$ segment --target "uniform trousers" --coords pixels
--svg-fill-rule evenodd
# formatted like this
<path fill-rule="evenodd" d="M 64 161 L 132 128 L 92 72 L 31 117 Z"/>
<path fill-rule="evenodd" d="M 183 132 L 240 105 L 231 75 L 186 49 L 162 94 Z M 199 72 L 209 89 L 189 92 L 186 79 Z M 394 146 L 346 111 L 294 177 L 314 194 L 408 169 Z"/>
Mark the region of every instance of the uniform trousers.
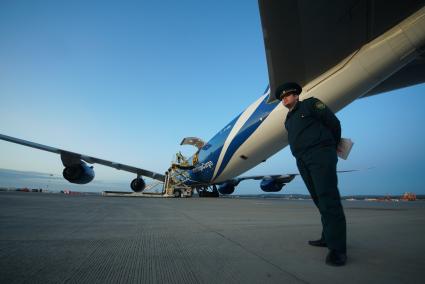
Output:
<path fill-rule="evenodd" d="M 297 157 L 297 166 L 302 177 L 316 206 L 320 212 L 322 225 L 322 239 L 326 242 L 329 249 L 345 253 L 346 251 L 346 221 L 340 198 L 340 194 L 337 185 L 336 165 L 338 160 L 335 147 L 331 145 L 332 146 L 317 147 L 308 151 Z"/>

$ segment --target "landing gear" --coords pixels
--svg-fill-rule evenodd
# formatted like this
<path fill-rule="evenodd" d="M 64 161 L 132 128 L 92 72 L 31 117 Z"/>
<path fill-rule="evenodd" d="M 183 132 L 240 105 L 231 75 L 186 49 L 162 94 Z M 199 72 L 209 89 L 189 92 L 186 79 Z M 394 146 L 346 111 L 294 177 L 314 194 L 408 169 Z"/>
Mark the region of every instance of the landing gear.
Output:
<path fill-rule="evenodd" d="M 170 189 L 172 193 L 171 193 L 173 197 L 178 198 L 182 197 L 189 198 L 187 197 L 192 197 L 193 193 L 193 189 L 189 187 L 185 187 L 181 186 L 183 187 L 174 187 Z"/>
<path fill-rule="evenodd" d="M 209 187 L 205 187 L 199 188 L 197 189 L 199 197 L 215 197 L 215 198 L 219 197 L 219 193 L 216 186 L 214 185 Z"/>
<path fill-rule="evenodd" d="M 175 189 L 174 192 L 174 197 L 181 197 L 182 193 L 181 193 L 180 189 Z"/>

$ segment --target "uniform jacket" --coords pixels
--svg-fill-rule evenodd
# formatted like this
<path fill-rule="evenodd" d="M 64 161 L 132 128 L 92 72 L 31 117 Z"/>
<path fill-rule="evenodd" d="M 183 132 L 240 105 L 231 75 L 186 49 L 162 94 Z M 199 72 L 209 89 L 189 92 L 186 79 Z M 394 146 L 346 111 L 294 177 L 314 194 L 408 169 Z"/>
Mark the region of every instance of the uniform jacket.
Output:
<path fill-rule="evenodd" d="M 297 158 L 307 151 L 320 147 L 332 145 L 336 147 L 341 138 L 341 129 L 339 120 L 335 115 L 324 103 L 317 99 L 312 97 L 297 103 L 292 111 L 288 112 L 285 122 L 285 127 L 288 133 L 288 138 L 292 154 Z"/>

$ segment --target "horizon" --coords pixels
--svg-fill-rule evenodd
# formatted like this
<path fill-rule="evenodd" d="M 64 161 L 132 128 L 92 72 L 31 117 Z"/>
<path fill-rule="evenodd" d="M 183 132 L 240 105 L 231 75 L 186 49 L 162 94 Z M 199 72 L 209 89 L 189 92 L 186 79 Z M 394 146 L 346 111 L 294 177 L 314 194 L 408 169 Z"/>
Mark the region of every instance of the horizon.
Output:
<path fill-rule="evenodd" d="M 130 188 L 125 188 L 128 186 L 126 181 L 117 181 L 95 180 L 89 184 L 81 185 L 72 184 L 63 179 L 63 177 L 54 175 L 49 173 L 45 173 L 34 171 L 23 171 L 0 168 L 0 179 L 1 181 L 0 188 L 18 189 L 22 189 L 26 188 L 31 189 L 41 189 L 46 190 L 51 193 L 56 193 L 67 190 L 84 193 L 100 193 L 104 191 L 111 191 L 132 192 Z M 242 187 L 238 194 L 237 192 L 228 196 L 271 195 L 269 196 L 277 195 L 294 195 L 311 196 L 308 192 L 303 193 L 291 192 L 287 190 L 286 186 L 279 192 L 264 192 L 260 190 L 249 193 L 243 193 L 246 189 L 243 184 L 238 187 Z M 354 196 L 401 196 L 408 191 L 391 194 L 376 193 L 362 194 L 350 194 L 340 195 L 344 198 Z M 149 179 L 146 184 L 154 183 L 157 181 Z M 425 194 L 416 194 L 420 196 Z M 18 185 L 12 184 L 17 182 Z"/>

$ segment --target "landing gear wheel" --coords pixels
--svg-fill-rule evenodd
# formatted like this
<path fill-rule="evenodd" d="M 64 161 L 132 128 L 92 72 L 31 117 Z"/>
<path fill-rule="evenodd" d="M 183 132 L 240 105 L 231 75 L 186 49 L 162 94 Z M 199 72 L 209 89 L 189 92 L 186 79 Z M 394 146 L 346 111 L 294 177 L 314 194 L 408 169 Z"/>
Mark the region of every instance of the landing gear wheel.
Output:
<path fill-rule="evenodd" d="M 211 197 L 215 197 L 217 198 L 219 197 L 219 193 L 217 189 L 216 185 L 214 185 L 212 186 L 212 190 L 211 194 L 212 193 Z"/>
<path fill-rule="evenodd" d="M 181 191 L 179 189 L 175 189 L 177 190 L 174 190 L 174 197 L 178 198 L 181 197 Z"/>
<path fill-rule="evenodd" d="M 215 197 L 215 198 L 219 197 L 219 193 L 215 185 L 212 186 L 212 191 L 208 191 L 208 188 L 204 188 L 196 190 L 198 191 L 199 198 L 200 197 Z"/>

